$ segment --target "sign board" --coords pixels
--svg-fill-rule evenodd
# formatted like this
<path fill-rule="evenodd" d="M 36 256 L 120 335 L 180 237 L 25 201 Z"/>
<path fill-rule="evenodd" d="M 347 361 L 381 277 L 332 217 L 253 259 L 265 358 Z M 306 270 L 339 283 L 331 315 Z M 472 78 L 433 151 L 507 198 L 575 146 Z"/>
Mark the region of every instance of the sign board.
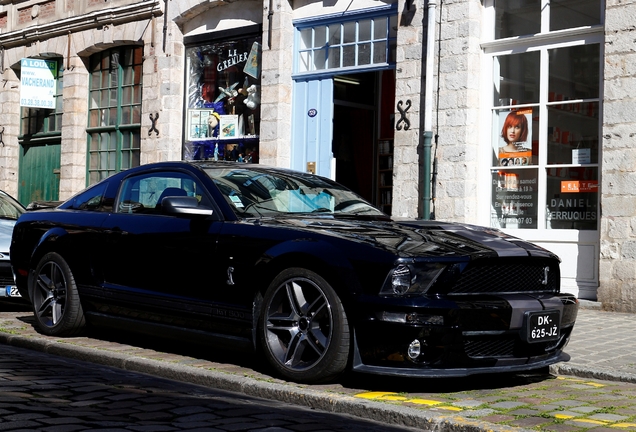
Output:
<path fill-rule="evenodd" d="M 594 192 L 598 192 L 598 181 L 595 180 L 593 181 L 566 180 L 561 182 L 561 193 L 577 193 Z"/>
<path fill-rule="evenodd" d="M 21 60 L 21 77 L 20 100 L 20 106 L 25 107 L 55 109 L 55 97 L 57 82 L 57 61 L 25 58 Z"/>

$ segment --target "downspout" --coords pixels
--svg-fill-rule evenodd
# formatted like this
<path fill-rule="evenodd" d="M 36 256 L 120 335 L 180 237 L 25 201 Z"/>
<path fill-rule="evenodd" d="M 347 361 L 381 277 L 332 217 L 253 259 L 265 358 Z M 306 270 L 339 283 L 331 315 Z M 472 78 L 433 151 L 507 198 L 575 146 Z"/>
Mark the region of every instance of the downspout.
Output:
<path fill-rule="evenodd" d="M 267 17 L 268 19 L 268 49 L 271 49 L 272 41 L 272 28 L 274 12 L 273 11 L 273 0 L 269 0 L 269 9 Z"/>
<path fill-rule="evenodd" d="M 164 0 L 164 13 L 163 34 L 163 52 L 165 55 L 166 51 L 167 36 L 168 28 L 168 1 L 170 0 Z"/>
<path fill-rule="evenodd" d="M 424 142 L 423 147 L 424 155 L 423 180 L 424 178 L 423 209 L 423 219 L 427 220 L 431 219 L 431 154 L 433 133 L 432 128 L 433 98 L 434 49 L 435 33 L 435 18 L 437 1 L 433 0 L 428 0 L 427 48 L 426 53 L 424 108 Z"/>

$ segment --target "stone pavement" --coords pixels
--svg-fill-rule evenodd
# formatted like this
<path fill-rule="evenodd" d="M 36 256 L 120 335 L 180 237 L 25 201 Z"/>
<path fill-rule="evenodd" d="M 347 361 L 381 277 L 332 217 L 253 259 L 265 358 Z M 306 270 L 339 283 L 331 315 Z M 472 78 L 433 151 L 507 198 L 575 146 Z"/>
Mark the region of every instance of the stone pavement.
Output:
<path fill-rule="evenodd" d="M 416 429 L 393 426 L 340 414 L 329 413 L 274 401 L 156 377 L 75 360 L 26 349 L 0 344 L 0 431 L 23 432 L 31 431 L 64 432 L 106 431 L 111 432 L 166 432 L 179 431 L 202 432 L 339 432 L 361 431 L 370 432 L 416 432 Z"/>
<path fill-rule="evenodd" d="M 594 304 L 583 304 L 567 351 L 572 357 L 571 361 L 551 366 L 550 374 L 540 373 L 487 375 L 460 379 L 403 379 L 363 376 L 352 374 L 333 384 L 307 386 L 283 381 L 267 375 L 253 359 L 230 353 L 218 353 L 205 347 L 155 341 L 148 338 L 131 340 L 120 333 L 92 333 L 85 337 L 61 339 L 40 335 L 33 328 L 33 318 L 29 312 L 0 312 L 0 343 L 16 346 L 170 379 L 308 407 L 329 412 L 343 413 L 396 425 L 439 431 L 503 431 L 525 429 L 565 432 L 584 431 L 636 430 L 636 315 L 600 311 Z"/>

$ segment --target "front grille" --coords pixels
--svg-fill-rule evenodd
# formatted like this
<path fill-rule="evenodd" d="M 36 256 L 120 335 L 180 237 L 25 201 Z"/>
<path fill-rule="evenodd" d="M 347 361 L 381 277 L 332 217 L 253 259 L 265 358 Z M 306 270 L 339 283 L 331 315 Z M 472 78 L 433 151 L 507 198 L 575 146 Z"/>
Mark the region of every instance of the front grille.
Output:
<path fill-rule="evenodd" d="M 561 347 L 563 347 L 573 328 L 570 327 L 561 329 L 561 334 L 558 340 L 553 341 L 530 343 L 526 342 L 519 337 L 519 334 L 496 335 L 463 335 L 463 346 L 465 354 L 469 357 L 475 359 L 479 359 L 496 358 L 500 359 L 507 358 L 524 358 L 541 356 L 553 353 Z"/>
<path fill-rule="evenodd" d="M 464 340 L 464 348 L 466 355 L 472 358 L 482 358 L 495 357 L 499 358 L 504 357 L 513 357 L 514 355 L 515 338 L 497 338 L 489 339 L 468 339 Z"/>
<path fill-rule="evenodd" d="M 10 276 L 0 275 L 0 288 L 1 288 L 5 287 L 9 285 L 14 285 L 14 281 L 12 276 Z"/>
<path fill-rule="evenodd" d="M 8 285 L 14 285 L 13 273 L 12 273 L 10 265 L 8 261 L 4 262 L 0 262 L 0 288 L 4 288 Z"/>
<path fill-rule="evenodd" d="M 451 284 L 446 293 L 450 295 L 469 294 L 522 293 L 557 293 L 559 288 L 558 282 L 560 277 L 558 263 L 551 260 L 525 260 L 525 262 L 503 262 L 503 259 L 471 263 L 459 276 L 455 283 Z"/>

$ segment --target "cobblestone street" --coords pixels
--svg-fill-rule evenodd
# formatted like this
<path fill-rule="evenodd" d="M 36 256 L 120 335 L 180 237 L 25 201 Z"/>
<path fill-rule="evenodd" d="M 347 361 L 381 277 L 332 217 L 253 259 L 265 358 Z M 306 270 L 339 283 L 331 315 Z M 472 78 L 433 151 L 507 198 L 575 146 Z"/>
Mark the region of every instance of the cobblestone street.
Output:
<path fill-rule="evenodd" d="M 20 347 L 122 369 L 121 372 L 106 371 L 102 366 L 93 366 L 89 371 L 99 370 L 107 377 L 94 386 L 79 370 L 72 369 L 71 379 L 60 376 L 54 364 L 60 361 L 67 367 L 75 364 L 68 360 L 38 360 L 46 372 L 35 374 L 32 361 L 28 367 L 20 364 L 13 354 L 3 354 L 3 419 L 35 420 L 29 416 L 42 414 L 35 408 L 18 413 L 10 410 L 16 403 L 34 399 L 60 401 L 56 416 L 60 418 L 60 406 L 87 407 L 90 420 L 110 421 L 117 417 L 120 426 L 130 420 L 137 427 L 159 419 L 164 427 L 184 429 L 197 426 L 193 419 L 212 414 L 206 421 L 231 422 L 246 414 L 251 421 L 267 420 L 268 431 L 307 430 L 374 430 L 354 423 L 329 422 L 330 413 L 344 414 L 384 423 L 383 430 L 390 431 L 397 427 L 411 427 L 423 430 L 508 430 L 518 428 L 546 431 L 583 431 L 636 430 L 636 379 L 633 362 L 635 321 L 631 315 L 582 309 L 572 340 L 566 351 L 573 356 L 572 360 L 536 373 L 484 375 L 458 379 L 402 379 L 351 374 L 334 384 L 306 386 L 279 380 L 267 374 L 253 357 L 215 351 L 208 347 L 150 338 L 137 338 L 116 332 L 94 332 L 82 337 L 61 339 L 43 336 L 34 330 L 31 312 L 0 312 L 0 341 L 2 350 Z M 215 414 L 218 401 L 228 399 L 217 390 L 230 390 L 243 395 Z M 150 384 L 150 377 L 139 378 L 131 372 L 140 372 L 177 381 L 170 384 Z M 274 422 L 296 410 L 285 403 L 299 406 L 299 420 L 284 425 Z M 39 380 L 28 390 L 21 389 L 10 380 L 24 381 L 31 375 Z M 220 430 L 257 430 L 254 425 L 219 426 L 209 423 Z M 306 414 L 327 416 L 309 426 L 305 421 Z M 87 424 L 81 411 L 70 416 L 80 418 L 80 429 Z M 261 398 L 261 402 L 253 402 L 252 397 Z"/>
<path fill-rule="evenodd" d="M 0 345 L 0 431 L 29 430 L 60 432 L 93 430 L 124 431 L 266 431 L 270 432 L 301 431 L 406 431 L 414 429 L 393 427 L 348 416 L 321 412 L 274 401 L 270 401 L 218 390 L 90 364 L 24 349 Z"/>

